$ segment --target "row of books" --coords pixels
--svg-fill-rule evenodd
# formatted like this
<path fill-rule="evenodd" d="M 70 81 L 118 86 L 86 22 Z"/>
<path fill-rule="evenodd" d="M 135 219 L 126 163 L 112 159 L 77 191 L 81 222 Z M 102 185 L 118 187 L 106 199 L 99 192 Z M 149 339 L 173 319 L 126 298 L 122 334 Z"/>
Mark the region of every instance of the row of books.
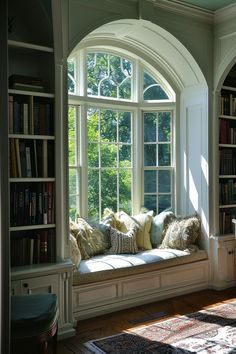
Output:
<path fill-rule="evenodd" d="M 222 144 L 236 144 L 236 121 L 234 121 L 226 119 L 220 119 L 219 132 L 219 143 Z"/>
<path fill-rule="evenodd" d="M 10 177 L 16 178 L 27 177 L 43 177 L 45 178 L 50 177 L 54 177 L 55 172 L 54 167 L 54 140 L 34 139 L 28 139 L 10 138 L 9 140 L 10 172 Z"/>
<path fill-rule="evenodd" d="M 10 225 L 13 226 L 35 225 L 46 224 L 55 224 L 55 203 L 54 182 L 42 182 L 40 183 L 11 183 L 10 188 Z"/>
<path fill-rule="evenodd" d="M 221 149 L 219 150 L 220 166 L 220 175 L 236 175 L 236 154 L 231 150 L 233 149 Z"/>
<path fill-rule="evenodd" d="M 54 135 L 53 116 L 53 104 L 49 101 L 44 98 L 13 95 L 9 95 L 9 121 L 9 133 L 19 134 L 50 135 Z"/>
<path fill-rule="evenodd" d="M 223 115 L 236 116 L 236 96 L 233 94 L 223 94 L 221 97 L 221 101 L 220 114 Z"/>
<path fill-rule="evenodd" d="M 224 210 L 220 210 L 219 215 L 219 221 L 220 233 L 223 234 L 229 234 L 234 233 L 234 229 L 232 221 L 232 219 L 235 219 L 236 215 L 235 210 L 226 211 Z"/>
<path fill-rule="evenodd" d="M 220 182 L 219 187 L 219 196 L 220 204 L 226 205 L 231 204 L 236 204 L 236 180 L 230 179 L 227 180 L 223 182 Z"/>
<path fill-rule="evenodd" d="M 47 229 L 34 232 L 30 231 L 24 232 L 17 232 L 11 233 L 11 266 L 20 266 L 36 264 L 45 263 L 52 263 L 56 261 L 56 236 L 55 229 Z"/>

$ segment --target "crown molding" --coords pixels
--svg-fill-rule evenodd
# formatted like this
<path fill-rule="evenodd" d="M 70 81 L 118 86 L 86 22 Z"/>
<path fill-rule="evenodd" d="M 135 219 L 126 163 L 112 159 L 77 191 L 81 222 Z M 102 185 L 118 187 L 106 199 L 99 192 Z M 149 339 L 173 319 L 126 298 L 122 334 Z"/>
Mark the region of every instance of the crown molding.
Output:
<path fill-rule="evenodd" d="M 188 4 L 184 4 L 184 3 L 177 0 L 147 0 L 147 1 L 152 3 L 155 7 L 163 9 L 168 11 L 169 12 L 175 13 L 183 15 L 203 21 L 209 23 L 213 23 L 214 19 L 214 11 L 209 10 L 205 9 L 192 5 Z"/>
<path fill-rule="evenodd" d="M 222 9 L 216 11 L 214 17 L 214 22 L 215 24 L 220 23 L 226 21 L 227 21 L 232 18 L 236 19 L 236 4 L 232 4 Z"/>

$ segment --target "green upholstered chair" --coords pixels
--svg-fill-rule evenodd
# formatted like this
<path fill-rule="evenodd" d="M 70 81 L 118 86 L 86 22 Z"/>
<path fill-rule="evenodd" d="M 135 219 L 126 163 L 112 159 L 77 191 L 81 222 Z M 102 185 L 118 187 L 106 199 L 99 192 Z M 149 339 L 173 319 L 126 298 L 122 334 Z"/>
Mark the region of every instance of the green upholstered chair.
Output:
<path fill-rule="evenodd" d="M 21 353 L 48 353 L 49 348 L 51 353 L 56 354 L 56 348 L 58 324 L 58 317 L 59 313 L 58 308 L 57 298 L 56 294 L 44 293 L 46 294 L 18 295 L 11 296 L 11 354 Z"/>

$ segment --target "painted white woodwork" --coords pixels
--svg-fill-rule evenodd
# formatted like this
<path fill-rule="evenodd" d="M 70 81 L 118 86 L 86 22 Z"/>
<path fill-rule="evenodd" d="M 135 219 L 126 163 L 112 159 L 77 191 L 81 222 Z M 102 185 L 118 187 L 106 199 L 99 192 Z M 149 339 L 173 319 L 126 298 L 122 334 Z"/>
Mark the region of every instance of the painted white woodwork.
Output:
<path fill-rule="evenodd" d="M 212 237 L 211 236 L 212 248 L 212 288 L 219 290 L 234 286 L 236 285 L 236 272 L 235 268 L 236 264 L 236 242 L 233 235 L 226 236 Z"/>
<path fill-rule="evenodd" d="M 168 298 L 182 294 L 186 294 L 195 291 L 209 288 L 209 260 L 204 260 L 182 265 L 178 265 L 164 269 L 131 276 L 117 278 L 107 281 L 100 281 L 92 284 L 73 286 L 72 290 L 73 294 L 73 313 L 76 320 L 80 320 L 131 307 Z"/>
<path fill-rule="evenodd" d="M 59 307 L 59 333 L 58 331 L 59 340 L 74 335 L 75 331 L 73 327 L 74 325 L 74 319 L 72 313 L 72 286 L 73 266 L 70 261 L 63 261 L 65 262 L 56 263 L 52 265 L 47 265 L 27 266 L 16 269 L 12 268 L 11 280 L 12 278 L 11 287 L 11 295 L 29 294 L 44 293 L 54 293 L 57 295 Z"/>

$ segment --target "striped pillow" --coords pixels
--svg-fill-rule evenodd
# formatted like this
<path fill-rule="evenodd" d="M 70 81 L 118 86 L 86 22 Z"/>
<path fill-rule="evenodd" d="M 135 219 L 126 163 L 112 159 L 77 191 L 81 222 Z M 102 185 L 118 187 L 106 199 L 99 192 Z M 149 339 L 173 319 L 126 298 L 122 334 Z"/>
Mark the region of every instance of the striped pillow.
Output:
<path fill-rule="evenodd" d="M 116 229 L 111 227 L 110 233 L 111 241 L 111 247 L 108 251 L 108 254 L 117 254 L 130 253 L 134 254 L 139 252 L 138 251 L 136 240 L 136 235 L 139 228 L 136 225 L 133 227 L 126 233 L 121 232 Z"/>

